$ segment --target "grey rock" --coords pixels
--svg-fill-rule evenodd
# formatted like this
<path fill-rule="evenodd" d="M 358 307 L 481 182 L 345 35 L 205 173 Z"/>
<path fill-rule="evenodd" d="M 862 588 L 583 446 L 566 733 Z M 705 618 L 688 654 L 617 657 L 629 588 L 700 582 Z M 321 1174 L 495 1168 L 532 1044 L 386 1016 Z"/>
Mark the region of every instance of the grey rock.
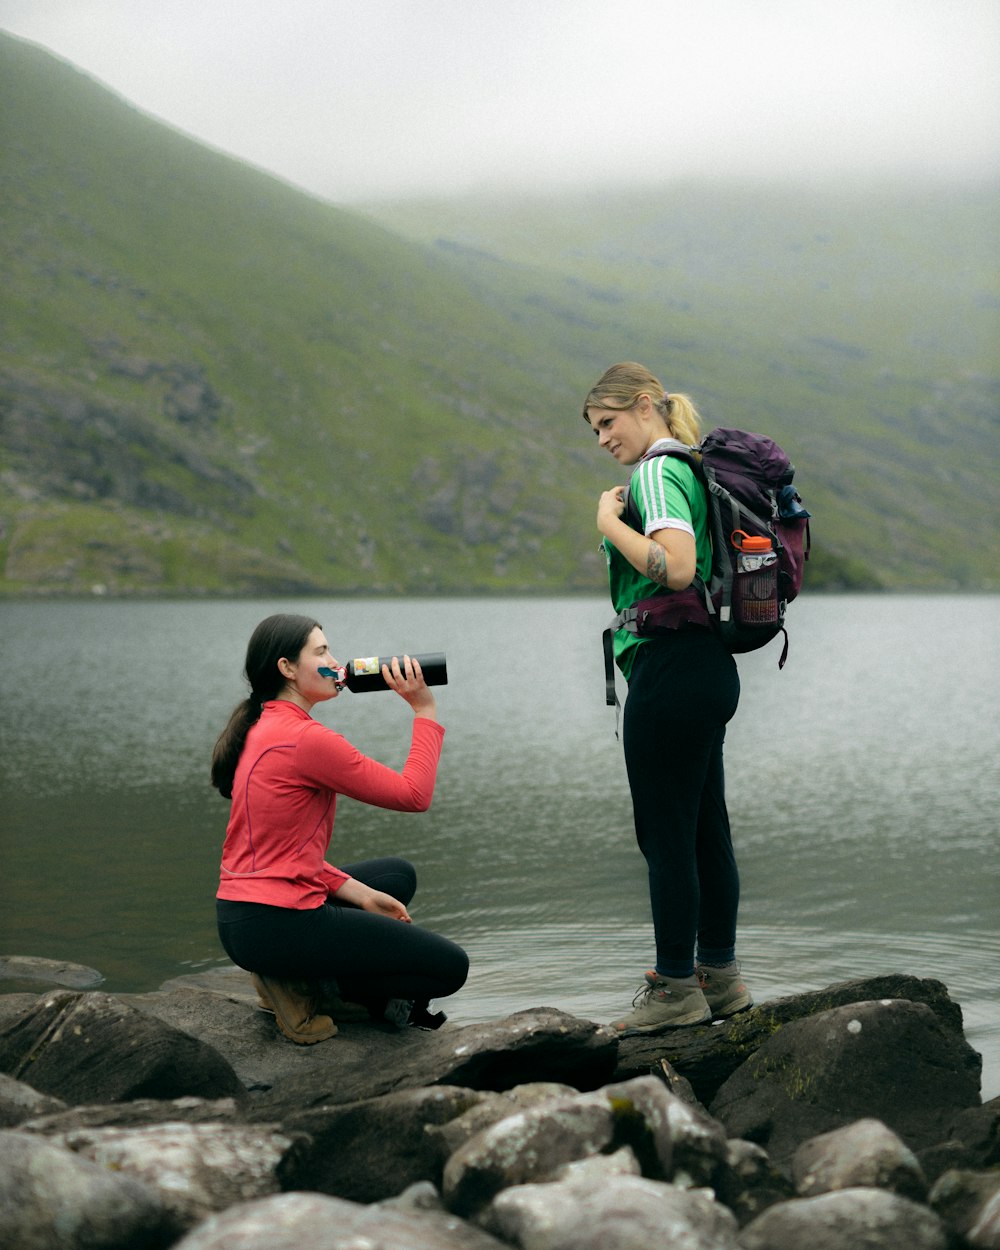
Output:
<path fill-rule="evenodd" d="M 439 1186 L 447 1154 L 442 1140 L 429 1131 L 463 1113 L 480 1097 L 476 1092 L 456 1087 L 433 1087 L 403 1091 L 362 1102 L 307 1109 L 283 1119 L 282 1126 L 288 1134 L 304 1139 L 279 1170 L 282 1189 L 315 1191 L 357 1202 L 370 1203 L 392 1197 L 422 1180 Z"/>
<path fill-rule="evenodd" d="M 726 1136 L 722 1126 L 698 1105 L 693 1105 L 669 1091 L 662 1081 L 654 1077 L 645 1077 L 604 1087 L 601 1093 L 610 1103 L 616 1115 L 616 1142 L 631 1145 L 642 1165 L 644 1175 L 656 1179 L 665 1179 L 691 1187 L 716 1184 L 720 1168 L 726 1157 Z"/>
<path fill-rule="evenodd" d="M 649 1071 L 662 1078 L 668 1090 L 676 1096 L 689 1104 L 702 1106 L 701 1100 L 697 1096 L 690 1081 L 679 1073 L 665 1058 L 661 1058 Z M 623 1065 L 619 1064 L 619 1068 L 616 1072 L 617 1079 L 631 1079 L 623 1073 Z"/>
<path fill-rule="evenodd" d="M 169 388 L 163 398 L 163 411 L 165 415 L 185 424 L 209 425 L 216 421 L 223 406 L 221 399 L 205 378 L 200 367 L 177 364 L 167 373 Z"/>
<path fill-rule="evenodd" d="M 174 982 L 175 988 L 148 993 L 120 996 L 124 1003 L 150 1017 L 199 1039 L 222 1055 L 248 1090 L 266 1090 L 287 1077 L 297 1077 L 313 1072 L 329 1072 L 331 1062 L 329 1047 L 337 1046 L 336 1064 L 340 1067 L 345 1058 L 355 1062 L 359 1048 L 342 1030 L 330 1041 L 311 1046 L 299 1046 L 284 1038 L 277 1028 L 273 1014 L 256 1009 L 257 995 L 250 991 L 248 976 L 244 973 L 241 978 L 245 985 L 237 992 L 211 992 Z M 378 1039 L 373 1036 L 373 1064 L 379 1064 Z"/>
<path fill-rule="evenodd" d="M 240 1103 L 233 1098 L 214 1100 L 188 1097 L 173 1100 L 137 1099 L 126 1102 L 73 1107 L 37 1115 L 21 1124 L 22 1130 L 47 1135 L 65 1134 L 77 1129 L 146 1127 L 164 1123 L 240 1123 L 245 1118 Z"/>
<path fill-rule="evenodd" d="M 131 1177 L 116 1174 L 42 1139 L 18 1132 L 0 1131 L 0 1246 L 14 1250 L 115 1250 L 127 1245 L 130 1250 L 157 1250 L 176 1234 L 176 1228 L 156 1193 L 143 1183 Z"/>
<path fill-rule="evenodd" d="M 166 511 L 182 516 L 224 516 L 244 509 L 257 490 L 252 480 L 235 469 L 230 446 L 213 437 L 213 428 L 226 404 L 202 375 L 200 367 L 178 364 L 148 375 L 163 398 L 165 421 L 157 418 L 151 394 L 141 403 L 120 402 L 88 386 L 83 393 L 53 389 L 12 373 L 5 378 L 10 405 L 4 428 L 5 448 L 48 498 L 68 497 L 80 501 L 112 498 L 120 505 Z M 139 559 L 134 543 L 115 552 L 116 567 L 142 573 L 147 587 L 154 587 L 163 575 L 158 560 Z M 57 573 L 63 593 L 73 590 L 76 565 L 69 563 Z M 171 466 L 170 480 L 157 480 L 147 471 L 150 460 Z M 29 558 L 20 571 L 38 576 L 41 571 Z M 137 360 L 132 367 L 142 370 L 143 363 Z"/>
<path fill-rule="evenodd" d="M 112 1172 L 133 1176 L 158 1193 L 179 1229 L 189 1228 L 209 1215 L 239 1203 L 279 1191 L 277 1168 L 293 1147 L 293 1140 L 263 1125 L 249 1126 L 226 1124 L 169 1122 L 144 1127 L 77 1129 L 49 1138 L 53 1145 L 60 1145 Z"/>
<path fill-rule="evenodd" d="M 257 1000 L 257 993 L 251 982 L 250 973 L 230 963 L 226 963 L 199 971 L 184 974 L 161 983 L 158 990 L 165 993 L 185 989 L 206 990 L 237 1001 L 255 1004 Z"/>
<path fill-rule="evenodd" d="M 15 982 L 41 982 L 47 985 L 84 990 L 94 988 L 102 983 L 104 978 L 101 973 L 90 967 L 68 962 L 30 956 L 0 956 L 0 983 Z"/>
<path fill-rule="evenodd" d="M 446 1162 L 442 1182 L 445 1204 L 462 1216 L 474 1216 L 501 1191 L 516 1185 L 552 1180 L 568 1163 L 628 1148 L 647 1178 L 678 1181 L 690 1187 L 715 1183 L 726 1158 L 726 1138 L 720 1125 L 703 1112 L 671 1094 L 657 1077 L 644 1077 L 589 1093 L 554 1099 L 508 1117 L 466 1141 Z"/>
<path fill-rule="evenodd" d="M 853 1250 L 948 1250 L 950 1237 L 940 1219 L 928 1208 L 886 1191 L 867 1188 L 854 1188 L 777 1204 L 771 1207 L 741 1231 L 738 1243 L 741 1250 Z"/>
<path fill-rule="evenodd" d="M 113 996 L 101 993 L 79 993 L 61 990 L 40 996 L 30 1009 L 0 1030 L 0 1071 L 22 1080 L 30 1071 L 30 1083 L 34 1089 L 73 1104 L 120 1101 L 143 1097 L 168 1099 L 188 1095 L 208 1097 L 242 1097 L 246 1092 L 229 1064 L 215 1050 L 193 1037 L 132 1008 Z"/>
<path fill-rule="evenodd" d="M 404 1043 L 399 1050 L 394 1046 L 386 1060 L 383 1076 L 395 1088 L 411 1088 L 418 1085 L 447 1084 L 482 1090 L 502 1091 L 528 1082 L 561 1082 L 582 1090 L 597 1089 L 611 1076 L 615 1063 L 618 1042 L 610 1030 L 553 1008 L 541 1007 L 515 1013 L 497 1020 L 429 1033 L 411 1029 L 390 1036 L 391 1043 Z M 364 1025 L 344 1026 L 370 1035 L 371 1029 Z"/>
<path fill-rule="evenodd" d="M 366 1206 L 331 1197 L 309 1193 L 287 1193 L 235 1206 L 197 1226 L 171 1250 L 303 1250 L 304 1246 L 311 1250 L 509 1250 L 490 1235 L 431 1204 L 396 1202 Z"/>
<path fill-rule="evenodd" d="M 610 1153 L 593 1156 L 572 1162 L 559 1169 L 555 1174 L 554 1181 L 571 1181 L 575 1187 L 594 1188 L 613 1177 L 621 1175 L 642 1176 L 641 1165 L 633 1149 L 629 1146 L 624 1146 Z"/>
<path fill-rule="evenodd" d="M 734 1216 L 712 1198 L 710 1191 L 688 1189 L 635 1176 L 618 1174 L 593 1185 L 588 1178 L 570 1178 L 551 1184 L 528 1184 L 508 1189 L 496 1197 L 487 1214 L 488 1227 L 504 1239 L 526 1250 L 648 1250 L 652 1247 L 676 1247 L 685 1250 L 737 1250 L 737 1224 Z"/>
<path fill-rule="evenodd" d="M 863 984 L 795 998 L 767 1017 L 767 1004 L 728 1024 L 684 1031 L 686 1039 L 638 1039 L 671 1048 L 671 1057 L 646 1052 L 643 1074 L 614 1081 L 624 1043 L 596 1024 L 542 1007 L 484 1024 L 427 1033 L 372 1023 L 342 1025 L 337 1037 L 312 1048 L 283 1040 L 242 972 L 232 969 L 176 979 L 151 996 L 58 992 L 0 997 L 0 1072 L 0 1105 L 20 1128 L 8 1137 L 54 1150 L 62 1165 L 139 1186 L 148 1217 L 130 1216 L 126 1244 L 159 1249 L 183 1234 L 185 1249 L 308 1246 L 343 1250 L 491 1250 L 514 1241 L 523 1250 L 612 1250 L 668 1244 L 686 1247 L 788 1246 L 928 1249 L 953 1235 L 975 1250 L 993 1250 L 999 1216 L 992 1168 L 1000 1155 L 1000 1102 L 978 1103 L 978 1058 L 963 1041 L 960 1012 L 937 983 L 915 982 L 927 1004 L 894 995 L 820 1012 L 819 1004 Z M 742 1048 L 742 1065 L 706 1110 L 673 1057 L 678 1046 L 730 1059 Z M 123 1195 L 105 1190 L 100 1202 L 88 1190 L 87 1227 L 110 1227 Z M 964 1163 L 935 1186 L 931 1208 L 907 1200 L 924 1194 L 920 1163 Z M 18 1145 L 0 1153 L 0 1198 L 18 1185 Z M 229 1090 L 220 1094 L 213 1062 L 228 1073 Z M 913 979 L 884 978 L 900 991 Z M 68 1246 L 90 1244 L 78 1229 Z"/>
<path fill-rule="evenodd" d="M 982 1105 L 960 1111 L 950 1121 L 945 1139 L 919 1152 L 920 1164 L 931 1183 L 945 1172 L 952 1169 L 975 1169 L 995 1167 L 1000 1163 L 1000 1096 Z"/>
<path fill-rule="evenodd" d="M 621 1039 L 615 1079 L 622 1080 L 656 1071 L 665 1060 L 681 1078 L 688 1080 L 697 1099 L 708 1107 L 722 1085 L 780 1026 L 853 1003 L 890 999 L 926 1003 L 946 1031 L 962 1037 L 962 1009 L 950 998 L 946 986 L 937 980 L 917 978 L 896 973 L 834 984 L 822 990 L 801 993 L 768 1001 L 723 1023 L 676 1030 L 660 1036 Z"/>
<path fill-rule="evenodd" d="M 929 1197 L 930 1205 L 952 1229 L 961 1235 L 968 1244 L 978 1250 L 1000 1250 L 1000 1171 L 968 1171 L 955 1169 L 946 1173 L 934 1184 Z"/>
<path fill-rule="evenodd" d="M 107 358 L 108 369 L 110 373 L 131 378 L 140 381 L 144 381 L 158 373 L 162 370 L 162 366 L 150 358 L 138 354 L 114 353 L 109 350 Z"/>
<path fill-rule="evenodd" d="M 0 995 L 0 1030 L 6 1027 L 6 1025 L 22 1015 L 27 1011 L 37 1002 L 39 995 L 36 988 L 33 992 L 20 991 Z"/>
<path fill-rule="evenodd" d="M 265 1118 L 281 1120 L 284 1109 L 358 1101 L 409 1088 L 444 1084 L 498 1092 L 527 1082 L 556 1081 L 581 1089 L 595 1089 L 608 1080 L 615 1066 L 617 1040 L 608 1029 L 548 1007 L 526 1010 L 497 1020 L 428 1032 L 416 1029 L 398 1030 L 384 1023 L 340 1023 L 337 1036 L 315 1046 L 301 1047 L 285 1040 L 278 1031 L 272 1015 L 255 1009 L 245 991 L 224 994 L 183 986 L 170 991 L 123 998 L 130 1005 L 201 1040 L 223 1055 L 248 1089 L 261 1092 Z"/>
<path fill-rule="evenodd" d="M 449 1210 L 463 1217 L 473 1217 L 493 1200 L 498 1193 L 512 1186 L 551 1178 L 567 1163 L 605 1152 L 614 1142 L 615 1117 L 608 1100 L 597 1093 L 556 1100 L 512 1115 L 473 1137 L 449 1158 L 444 1169 L 442 1187 L 445 1204 Z"/>
<path fill-rule="evenodd" d="M 885 1000 L 842 1007 L 787 1024 L 764 1043 L 720 1089 L 709 1110 L 723 1123 L 729 1136 L 747 1139 L 765 1147 L 775 1163 L 784 1168 L 799 1145 L 808 1139 L 862 1118 L 876 1117 L 898 1134 L 913 1151 L 939 1142 L 956 1111 L 979 1104 L 980 1058 L 959 1035 L 943 1028 L 937 1016 L 926 1005 L 902 1000 Z"/>
<path fill-rule="evenodd" d="M 569 1086 L 553 1082 L 530 1082 L 499 1093 L 485 1092 L 480 1094 L 473 1105 L 461 1114 L 439 1126 L 428 1126 L 427 1133 L 439 1140 L 442 1152 L 446 1158 L 473 1136 L 517 1111 L 559 1098 L 572 1097 L 577 1091 Z"/>
<path fill-rule="evenodd" d="M 979 1209 L 975 1221 L 966 1232 L 966 1241 L 973 1250 L 1000 1250 L 1000 1195 L 994 1195 Z"/>
<path fill-rule="evenodd" d="M 628 1148 L 640 1163 L 640 1172 L 648 1178 L 673 1180 L 689 1186 L 715 1184 L 726 1157 L 726 1138 L 721 1125 L 710 1117 L 700 1104 L 690 1102 L 673 1094 L 662 1079 L 648 1076 L 602 1087 L 596 1094 L 611 1107 L 614 1119 L 614 1138 L 610 1149 Z M 588 1101 L 589 1096 L 577 1096 L 576 1101 Z"/>
<path fill-rule="evenodd" d="M 926 1179 L 915 1155 L 898 1136 L 878 1120 L 867 1118 L 813 1138 L 802 1144 L 792 1157 L 791 1172 L 798 1194 L 807 1197 L 834 1190 L 857 1187 L 870 1187 L 889 1190 L 917 1202 L 926 1201 L 928 1188 Z"/>
<path fill-rule="evenodd" d="M 948 1128 L 949 1138 L 961 1141 L 977 1167 L 986 1168 L 1000 1165 L 1000 1096 L 982 1105 L 961 1111 L 953 1118 Z"/>
<path fill-rule="evenodd" d="M 11 1128 L 35 1117 L 65 1110 L 66 1104 L 60 1100 L 52 1098 L 40 1093 L 32 1087 L 5 1074 L 0 1074 L 0 1128 Z"/>
<path fill-rule="evenodd" d="M 719 1200 L 734 1213 L 741 1227 L 747 1224 L 771 1206 L 795 1197 L 795 1189 L 790 1179 L 774 1166 L 763 1148 L 741 1139 L 731 1139 L 727 1141 L 725 1166 L 719 1171 L 714 1189 Z"/>
<path fill-rule="evenodd" d="M 344 1237 L 353 1236 L 354 1223 L 364 1208 L 340 1199 L 309 1193 L 286 1193 L 237 1205 L 202 1222 L 176 1243 L 172 1250 L 304 1250 L 331 1250 L 344 1245 Z"/>

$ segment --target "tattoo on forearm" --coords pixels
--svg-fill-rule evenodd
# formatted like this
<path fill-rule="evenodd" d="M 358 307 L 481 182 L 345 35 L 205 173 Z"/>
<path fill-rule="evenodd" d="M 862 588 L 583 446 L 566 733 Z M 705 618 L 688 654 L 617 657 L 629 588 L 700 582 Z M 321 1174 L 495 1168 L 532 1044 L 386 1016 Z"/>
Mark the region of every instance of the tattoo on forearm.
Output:
<path fill-rule="evenodd" d="M 665 549 L 652 538 L 649 544 L 646 566 L 646 576 L 664 587 L 668 587 L 668 573 Z"/>

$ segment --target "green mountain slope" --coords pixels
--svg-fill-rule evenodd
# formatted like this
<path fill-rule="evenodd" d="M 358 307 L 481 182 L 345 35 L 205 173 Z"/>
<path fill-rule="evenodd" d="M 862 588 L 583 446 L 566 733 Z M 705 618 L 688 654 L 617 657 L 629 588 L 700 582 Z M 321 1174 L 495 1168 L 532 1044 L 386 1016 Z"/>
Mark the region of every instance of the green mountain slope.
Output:
<path fill-rule="evenodd" d="M 710 422 L 761 427 L 788 446 L 818 525 L 811 584 L 992 588 L 1000 582 L 995 542 L 996 490 L 987 461 L 995 412 L 996 283 L 987 264 L 970 264 L 996 197 L 886 203 L 859 241 L 846 238 L 857 205 L 827 205 L 832 246 L 818 249 L 805 220 L 791 238 L 778 201 L 733 191 L 653 193 L 637 203 L 540 201 L 488 212 L 476 203 L 382 207 L 367 214 L 341 211 L 168 129 L 44 51 L 0 35 L 0 284 L 0 594 L 304 592 L 599 589 L 604 581 L 593 522 L 597 491 L 620 473 L 596 452 L 577 414 L 582 394 L 610 361 L 633 356 L 664 370 L 670 388 L 692 390 Z M 936 212 L 967 224 L 928 273 L 915 243 Z M 926 343 L 930 315 L 901 316 L 920 284 L 952 321 Z M 849 281 L 879 288 L 881 300 L 851 299 L 840 269 L 846 255 L 855 267 Z"/>
<path fill-rule="evenodd" d="M 637 358 L 654 367 L 671 389 L 692 391 L 712 423 L 764 430 L 789 447 L 823 541 L 841 561 L 856 562 L 885 587 L 998 588 L 1000 489 L 996 472 L 1000 402 L 1000 219 L 997 187 L 731 187 L 702 185 L 489 204 L 475 199 L 375 205 L 370 213 L 398 232 L 462 259 L 468 272 L 498 275 L 499 260 L 527 267 L 548 286 L 537 298 L 565 320 L 569 337 L 598 324 L 613 338 L 608 358 Z"/>

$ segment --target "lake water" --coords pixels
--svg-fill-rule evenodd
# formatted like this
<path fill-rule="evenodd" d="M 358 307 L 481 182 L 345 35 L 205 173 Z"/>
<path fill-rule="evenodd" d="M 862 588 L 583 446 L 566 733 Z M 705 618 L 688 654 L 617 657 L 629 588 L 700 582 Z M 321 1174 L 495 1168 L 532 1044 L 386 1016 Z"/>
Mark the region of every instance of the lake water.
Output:
<path fill-rule="evenodd" d="M 337 656 L 445 650 L 450 684 L 438 690 L 439 712 L 448 729 L 434 806 L 424 816 L 382 812 L 345 800 L 338 807 L 332 862 L 394 852 L 413 858 L 421 875 L 413 917 L 465 945 L 473 961 L 468 986 L 444 1005 L 452 1020 L 464 1024 L 544 1004 L 607 1021 L 627 1006 L 653 955 L 643 861 L 634 845 L 628 791 L 613 710 L 605 707 L 600 633 L 610 612 L 602 598 L 380 599 L 144 603 L 106 602 L 0 603 L 3 912 L 0 952 L 70 960 L 98 968 L 110 992 L 143 992 L 172 977 L 225 964 L 214 927 L 213 900 L 227 805 L 208 784 L 208 760 L 215 737 L 244 691 L 240 673 L 247 638 L 257 621 L 274 610 L 301 610 L 321 620 Z M 758 1001 L 857 977 L 894 971 L 942 980 L 963 1010 L 968 1040 L 984 1057 L 983 1098 L 1000 1094 L 1000 874 L 998 870 L 998 597 L 806 596 L 790 610 L 791 653 L 784 671 L 777 671 L 778 643 L 739 660 L 744 695 L 726 745 L 729 800 L 743 883 L 739 955 Z M 398 768 L 405 757 L 411 713 L 393 694 L 346 694 L 315 713 L 370 754 Z"/>

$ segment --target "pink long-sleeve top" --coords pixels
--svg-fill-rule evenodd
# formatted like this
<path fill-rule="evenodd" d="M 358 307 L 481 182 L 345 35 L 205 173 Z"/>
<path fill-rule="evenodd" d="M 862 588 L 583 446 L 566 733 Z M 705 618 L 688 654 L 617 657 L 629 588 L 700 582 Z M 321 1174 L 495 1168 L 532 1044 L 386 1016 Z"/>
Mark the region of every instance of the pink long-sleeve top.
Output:
<path fill-rule="evenodd" d="M 320 906 L 350 878 L 325 860 L 332 834 L 338 793 L 375 806 L 402 811 L 425 811 L 431 803 L 445 728 L 428 718 L 414 716 L 410 752 L 400 773 L 362 754 L 341 735 L 322 725 L 290 700 L 265 702 L 259 720 L 251 727 L 235 773 L 231 810 L 224 845 L 217 898 L 306 910 Z"/>

